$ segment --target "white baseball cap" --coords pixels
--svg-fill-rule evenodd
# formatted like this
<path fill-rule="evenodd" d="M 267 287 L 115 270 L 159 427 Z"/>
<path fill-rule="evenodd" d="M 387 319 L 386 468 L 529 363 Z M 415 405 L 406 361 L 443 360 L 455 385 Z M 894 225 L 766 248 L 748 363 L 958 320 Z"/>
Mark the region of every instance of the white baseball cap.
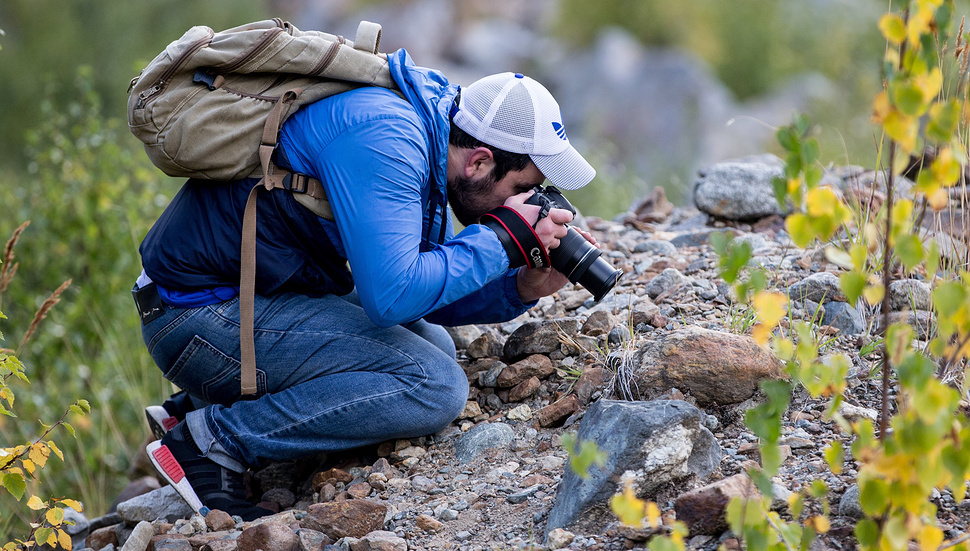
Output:
<path fill-rule="evenodd" d="M 553 185 L 566 190 L 575 190 L 589 183 L 595 175 L 595 170 L 570 144 L 565 131 L 559 106 L 548 90 L 535 80 L 518 73 L 507 72 L 482 78 L 467 87 L 462 87 L 458 105 L 452 111 L 453 120 L 456 125 L 475 139 L 492 146 L 513 153 L 528 154 L 539 170 Z"/>

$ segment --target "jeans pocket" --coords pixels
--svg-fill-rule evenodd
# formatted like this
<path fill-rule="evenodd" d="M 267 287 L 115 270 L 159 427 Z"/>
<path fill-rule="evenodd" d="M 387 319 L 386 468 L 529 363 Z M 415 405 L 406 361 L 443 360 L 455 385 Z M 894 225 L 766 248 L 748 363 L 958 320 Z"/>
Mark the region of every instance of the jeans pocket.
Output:
<path fill-rule="evenodd" d="M 241 395 L 241 365 L 239 361 L 221 351 L 200 336 L 195 335 L 171 368 L 162 375 L 177 386 L 195 394 L 201 395 L 207 402 L 228 405 L 240 399 Z M 268 390 L 265 371 L 257 369 L 257 393 L 255 397 L 264 395 Z"/>

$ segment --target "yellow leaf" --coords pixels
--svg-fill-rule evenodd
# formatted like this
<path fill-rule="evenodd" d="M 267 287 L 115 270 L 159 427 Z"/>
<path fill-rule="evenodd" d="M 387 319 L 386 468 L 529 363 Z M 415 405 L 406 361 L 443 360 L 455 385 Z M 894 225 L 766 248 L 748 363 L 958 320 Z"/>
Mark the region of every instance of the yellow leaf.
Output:
<path fill-rule="evenodd" d="M 785 223 L 786 229 L 788 233 L 797 246 L 804 248 L 812 241 L 813 237 L 809 218 L 804 213 L 794 213 L 786 218 Z"/>
<path fill-rule="evenodd" d="M 812 516 L 805 520 L 805 525 L 814 529 L 818 533 L 823 534 L 829 531 L 830 527 L 830 523 L 827 517 L 821 516 Z"/>
<path fill-rule="evenodd" d="M 915 14 L 911 14 L 906 28 L 907 34 L 907 40 L 909 44 L 914 50 L 920 50 L 920 36 L 924 33 L 929 32 L 931 27 L 931 23 L 934 17 L 934 11 L 927 7 L 921 6 Z"/>
<path fill-rule="evenodd" d="M 33 474 L 35 470 L 35 466 L 33 462 L 27 459 L 23 459 L 22 464 L 24 468 L 28 473 L 32 475 Z"/>
<path fill-rule="evenodd" d="M 785 296 L 780 293 L 776 292 L 761 291 L 754 295 L 752 301 L 759 318 L 766 327 L 766 331 L 771 331 L 779 322 L 785 314 L 784 306 L 787 301 Z"/>
<path fill-rule="evenodd" d="M 759 344 L 763 346 L 767 345 L 773 328 L 770 327 L 762 323 L 757 323 L 751 330 L 751 337 Z"/>
<path fill-rule="evenodd" d="M 882 284 L 877 284 L 875 285 L 871 285 L 866 287 L 863 292 L 863 296 L 867 303 L 871 305 L 880 304 L 884 298 L 885 288 Z"/>
<path fill-rule="evenodd" d="M 66 506 L 70 507 L 78 512 L 82 512 L 83 506 L 78 501 L 71 499 L 62 499 L 58 501 Z"/>
<path fill-rule="evenodd" d="M 896 14 L 885 14 L 880 19 L 878 26 L 884 37 L 891 43 L 897 45 L 901 44 L 906 37 L 906 27 L 901 17 Z"/>
<path fill-rule="evenodd" d="M 809 191 L 806 198 L 806 205 L 808 214 L 813 217 L 830 216 L 835 212 L 839 199 L 831 189 L 827 187 L 818 187 Z"/>
<path fill-rule="evenodd" d="M 645 507 L 646 519 L 649 526 L 655 529 L 659 528 L 661 523 L 661 513 L 658 506 L 653 502 L 647 502 Z"/>
<path fill-rule="evenodd" d="M 615 494 L 610 501 L 610 507 L 622 524 L 632 527 L 640 527 L 643 520 L 646 514 L 645 509 L 646 503 L 642 500 L 637 498 L 633 490 L 632 485 L 626 484 L 622 493 Z"/>
<path fill-rule="evenodd" d="M 56 545 L 57 543 L 57 535 L 55 531 L 53 530 L 52 529 L 46 539 L 46 544 L 52 547 Z"/>
<path fill-rule="evenodd" d="M 927 201 L 928 203 L 934 211 L 938 212 L 945 208 L 948 202 L 948 195 L 946 190 L 942 188 L 939 188 L 932 191 L 927 194 Z"/>
<path fill-rule="evenodd" d="M 962 171 L 961 170 L 960 162 L 955 158 L 952 148 L 944 148 L 937 156 L 930 167 L 932 171 L 942 185 L 946 187 L 952 187 L 959 179 Z"/>
<path fill-rule="evenodd" d="M 919 536 L 919 544 L 921 549 L 925 551 L 933 551 L 938 550 L 944 539 L 943 531 L 934 526 L 924 525 L 921 530 Z"/>
<path fill-rule="evenodd" d="M 52 440 L 48 440 L 47 443 L 48 445 L 54 453 L 62 462 L 64 459 L 63 454 Z"/>
<path fill-rule="evenodd" d="M 934 67 L 930 72 L 916 75 L 914 79 L 914 83 L 921 92 L 923 96 L 924 102 L 930 102 L 939 92 L 942 86 L 942 73 L 940 67 Z"/>
<path fill-rule="evenodd" d="M 50 509 L 46 512 L 45 517 L 47 521 L 50 525 L 55 527 L 59 526 L 63 521 L 64 514 L 62 509 L 54 507 Z"/>
<path fill-rule="evenodd" d="M 34 510 L 38 510 L 42 509 L 46 507 L 45 503 L 37 496 L 33 495 L 28 499 L 27 505 L 30 509 Z"/>
<path fill-rule="evenodd" d="M 39 442 L 32 445 L 28 455 L 31 461 L 41 468 L 44 467 L 51 452 L 47 445 L 42 442 Z"/>
<path fill-rule="evenodd" d="M 897 110 L 893 110 L 886 115 L 883 124 L 886 132 L 900 147 L 906 153 L 910 153 L 915 150 L 918 135 L 919 121 L 913 117 L 904 114 Z M 902 157 L 907 163 L 909 159 L 902 155 Z M 894 166 L 894 172 L 899 172 Z"/>
<path fill-rule="evenodd" d="M 880 123 L 884 122 L 887 116 L 891 111 L 892 109 L 887 91 L 884 90 L 876 96 L 873 106 L 872 122 L 876 123 Z M 966 117 L 970 118 L 970 112 L 969 110 Z"/>
<path fill-rule="evenodd" d="M 66 550 L 70 550 L 73 548 L 72 541 L 70 535 L 66 531 L 59 529 L 57 532 L 58 539 L 58 543 L 60 547 Z"/>

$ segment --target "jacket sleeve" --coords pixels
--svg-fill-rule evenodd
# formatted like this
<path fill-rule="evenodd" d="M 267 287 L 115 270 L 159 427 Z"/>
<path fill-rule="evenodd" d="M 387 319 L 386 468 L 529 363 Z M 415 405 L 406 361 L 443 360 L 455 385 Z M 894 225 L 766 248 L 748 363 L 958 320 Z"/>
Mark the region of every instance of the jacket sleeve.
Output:
<path fill-rule="evenodd" d="M 308 169 L 325 183 L 328 196 L 363 308 L 375 324 L 386 327 L 419 319 L 479 290 L 487 296 L 486 307 L 478 306 L 476 315 L 489 320 L 520 308 L 522 303 L 512 304 L 503 285 L 488 285 L 500 279 L 508 270 L 508 257 L 494 232 L 480 225 L 470 226 L 453 238 L 427 252 L 420 252 L 424 210 L 427 203 L 429 168 L 426 137 L 416 122 L 406 117 L 390 117 L 358 123 L 334 137 L 308 161 L 309 167 L 293 166 L 298 170 Z M 457 305 L 452 311 L 452 319 L 469 319 L 476 316 L 459 315 Z"/>

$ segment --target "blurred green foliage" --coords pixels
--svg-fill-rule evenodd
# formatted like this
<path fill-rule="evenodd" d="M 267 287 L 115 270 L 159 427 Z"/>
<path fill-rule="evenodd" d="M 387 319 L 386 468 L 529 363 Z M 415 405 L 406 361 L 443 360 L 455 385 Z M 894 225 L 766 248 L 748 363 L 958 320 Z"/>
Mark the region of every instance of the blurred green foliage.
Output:
<path fill-rule="evenodd" d="M 70 277 L 74 283 L 18 356 L 30 367 L 31 388 L 18 402 L 21 418 L 32 419 L 47 417 L 48 404 L 63 402 L 64 396 L 86 396 L 93 406 L 93 414 L 77 424 L 78 439 L 64 443 L 63 451 L 73 469 L 47 479 L 49 495 L 77 495 L 89 511 L 99 515 L 126 482 L 125 470 L 147 433 L 141 414 L 144 403 L 162 398 L 169 389 L 143 350 L 138 316 L 133 309 L 129 291 L 140 270 L 138 243 L 177 189 L 178 183 L 161 175 L 140 151 L 122 144 L 127 131 L 121 118 L 105 117 L 98 94 L 93 89 L 91 68 L 78 69 L 69 96 L 75 99 L 59 106 L 51 101 L 57 91 L 39 102 L 42 118 L 26 137 L 28 164 L 23 173 L 1 172 L 0 201 L 5 215 L 0 218 L 0 236 L 9 236 L 24 219 L 32 222 L 19 238 L 16 261 L 22 266 L 4 294 L 4 312 L 19 323 L 3 331 L 12 344 L 20 343 L 21 333 L 49 293 Z M 29 439 L 29 426 L 0 419 L 0 440 L 7 442 Z"/>
<path fill-rule="evenodd" d="M 94 87 L 107 105 L 111 116 L 123 116 L 128 83 L 164 46 L 187 30 L 191 25 L 200 24 L 223 28 L 266 17 L 263 0 L 206 0 L 202 2 L 181 2 L 173 0 L 141 0 L 134 2 L 111 0 L 3 0 L 0 4 L 0 26 L 5 32 L 0 38 L 3 49 L 0 65 L 0 129 L 0 164 L 22 164 L 24 131 L 37 125 L 43 116 L 38 102 L 52 86 L 57 90 L 54 105 L 63 106 L 70 100 L 71 89 L 62 86 L 72 81 L 79 66 L 93 67 L 91 78 Z"/>

